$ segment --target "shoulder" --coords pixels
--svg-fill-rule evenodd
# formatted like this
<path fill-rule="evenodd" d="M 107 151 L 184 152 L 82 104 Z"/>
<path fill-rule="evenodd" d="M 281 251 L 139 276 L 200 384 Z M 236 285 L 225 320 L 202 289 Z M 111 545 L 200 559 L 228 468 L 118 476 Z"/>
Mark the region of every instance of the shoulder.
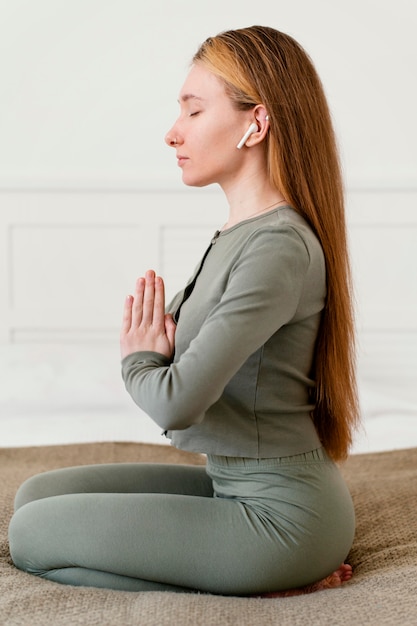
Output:
<path fill-rule="evenodd" d="M 322 250 L 320 242 L 312 229 L 305 219 L 291 207 L 287 206 L 276 210 L 263 216 L 257 220 L 253 221 L 246 234 L 246 247 L 251 248 L 254 246 L 264 246 L 283 251 L 287 250 L 291 251 L 295 254 L 305 254 L 309 258 L 322 257 Z"/>

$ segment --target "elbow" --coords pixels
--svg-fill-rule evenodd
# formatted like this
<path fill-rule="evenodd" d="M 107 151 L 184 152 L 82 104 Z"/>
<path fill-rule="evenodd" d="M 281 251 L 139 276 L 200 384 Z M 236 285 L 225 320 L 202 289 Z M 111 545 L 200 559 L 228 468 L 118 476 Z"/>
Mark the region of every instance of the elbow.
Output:
<path fill-rule="evenodd" d="M 196 401 L 187 395 L 174 393 L 159 394 L 156 398 L 154 392 L 147 393 L 144 384 L 139 387 L 142 393 L 138 393 L 138 386 L 129 385 L 128 382 L 126 388 L 133 401 L 142 410 L 159 426 L 164 430 L 183 430 L 193 425 L 200 423 L 204 418 L 206 408 L 202 406 L 201 399 Z"/>
<path fill-rule="evenodd" d="M 203 421 L 205 413 L 200 409 L 191 410 L 188 407 L 186 411 L 182 405 L 177 407 L 170 405 L 164 411 L 158 412 L 158 415 L 151 416 L 156 423 L 164 430 L 184 430 Z"/>

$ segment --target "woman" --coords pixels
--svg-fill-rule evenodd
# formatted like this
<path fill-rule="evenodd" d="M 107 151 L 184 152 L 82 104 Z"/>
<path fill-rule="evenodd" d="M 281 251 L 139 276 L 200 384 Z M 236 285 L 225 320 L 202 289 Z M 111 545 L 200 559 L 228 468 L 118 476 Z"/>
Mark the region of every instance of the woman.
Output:
<path fill-rule="evenodd" d="M 18 567 L 57 582 L 129 590 L 199 591 L 220 594 L 249 595 L 292 594 L 339 585 L 351 577 L 351 566 L 342 564 L 354 539 L 354 515 L 351 498 L 335 462 L 346 457 L 358 415 L 354 374 L 352 313 L 341 178 L 331 121 L 320 81 L 306 53 L 292 38 L 273 29 L 258 26 L 223 33 L 206 41 L 197 52 L 180 94 L 180 114 L 165 140 L 174 149 L 185 185 L 220 184 L 231 209 L 226 223 L 217 231 L 188 285 L 165 310 L 163 281 L 151 270 L 137 281 L 135 295 L 126 299 L 121 337 L 122 371 L 128 392 L 179 448 L 207 454 L 207 467 L 125 464 L 64 469 L 31 478 L 19 490 L 10 531 L 11 556 Z"/>

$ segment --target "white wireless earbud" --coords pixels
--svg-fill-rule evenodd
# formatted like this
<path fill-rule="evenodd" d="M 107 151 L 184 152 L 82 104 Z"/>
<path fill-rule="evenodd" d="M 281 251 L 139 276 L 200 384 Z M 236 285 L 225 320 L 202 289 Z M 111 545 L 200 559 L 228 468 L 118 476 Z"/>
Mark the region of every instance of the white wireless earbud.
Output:
<path fill-rule="evenodd" d="M 241 149 L 243 147 L 247 140 L 250 136 L 252 134 L 258 130 L 258 127 L 256 123 L 252 123 L 240 141 L 237 145 L 237 149 Z"/>

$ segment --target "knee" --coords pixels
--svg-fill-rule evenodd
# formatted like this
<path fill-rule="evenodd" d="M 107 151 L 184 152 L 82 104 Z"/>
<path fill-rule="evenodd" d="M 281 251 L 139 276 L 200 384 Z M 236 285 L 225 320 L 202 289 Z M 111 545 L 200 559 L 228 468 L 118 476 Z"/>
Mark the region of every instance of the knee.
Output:
<path fill-rule="evenodd" d="M 46 490 L 46 479 L 45 481 L 46 474 L 39 474 L 31 477 L 21 484 L 16 493 L 14 503 L 15 512 L 16 511 L 25 505 L 35 500 L 38 500 L 46 497 L 49 495 Z"/>
<path fill-rule="evenodd" d="M 25 516 L 23 510 L 21 509 L 16 512 L 11 519 L 9 527 L 9 547 L 12 560 L 16 567 L 26 571 L 28 567 L 25 567 L 26 552 L 25 545 L 26 534 L 25 530 L 26 530 Z"/>
<path fill-rule="evenodd" d="M 10 522 L 9 529 L 9 544 L 10 554 L 13 562 L 17 568 L 27 572 L 40 575 L 43 573 L 36 561 L 36 556 L 38 549 L 38 543 L 34 529 L 36 525 L 36 515 L 32 509 L 37 503 L 28 504 L 15 512 Z"/>

